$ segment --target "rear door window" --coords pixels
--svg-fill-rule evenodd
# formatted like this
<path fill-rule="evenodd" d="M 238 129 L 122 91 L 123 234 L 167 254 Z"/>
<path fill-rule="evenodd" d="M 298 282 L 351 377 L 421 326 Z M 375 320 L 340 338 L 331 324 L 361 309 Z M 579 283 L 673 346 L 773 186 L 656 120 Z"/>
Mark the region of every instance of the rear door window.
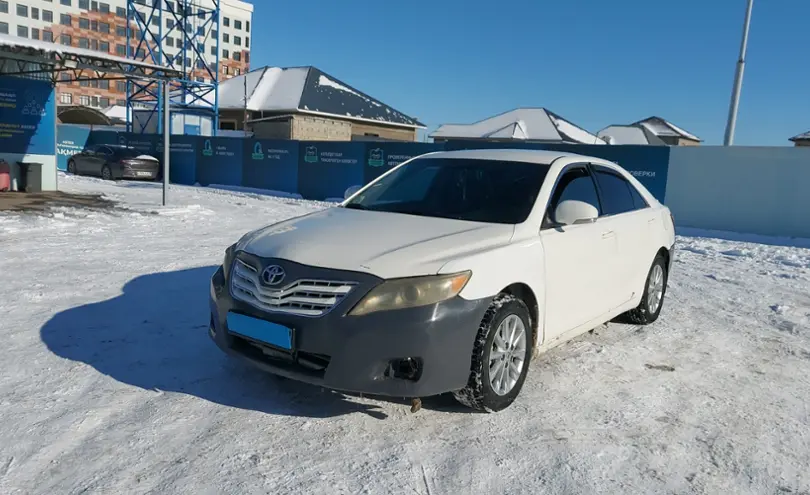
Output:
<path fill-rule="evenodd" d="M 603 209 L 601 216 L 615 215 L 631 211 L 637 209 L 631 190 L 631 185 L 623 178 L 608 169 L 598 167 L 595 171 L 594 175 L 600 190 Z"/>

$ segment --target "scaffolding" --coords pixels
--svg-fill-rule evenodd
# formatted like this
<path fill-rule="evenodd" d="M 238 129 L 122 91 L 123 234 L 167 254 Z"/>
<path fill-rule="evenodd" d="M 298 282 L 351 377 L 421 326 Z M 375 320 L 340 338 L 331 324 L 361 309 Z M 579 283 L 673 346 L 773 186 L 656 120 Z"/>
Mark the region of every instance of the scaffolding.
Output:
<path fill-rule="evenodd" d="M 210 114 L 212 121 L 212 134 L 216 135 L 218 129 L 220 29 L 220 0 L 127 0 L 127 50 L 128 58 L 156 65 L 162 65 L 180 72 L 181 76 L 171 81 L 169 91 L 169 103 L 173 112 L 194 111 Z M 152 119 L 157 119 L 157 132 L 161 133 L 168 120 L 163 118 L 164 106 L 161 102 L 165 96 L 158 83 L 151 81 L 128 80 L 126 104 L 127 130 L 133 132 L 136 110 L 139 116 L 139 132 L 145 132 Z M 213 41 L 212 53 L 206 57 L 206 47 L 208 41 Z M 170 57 L 165 49 L 169 45 L 178 51 Z"/>

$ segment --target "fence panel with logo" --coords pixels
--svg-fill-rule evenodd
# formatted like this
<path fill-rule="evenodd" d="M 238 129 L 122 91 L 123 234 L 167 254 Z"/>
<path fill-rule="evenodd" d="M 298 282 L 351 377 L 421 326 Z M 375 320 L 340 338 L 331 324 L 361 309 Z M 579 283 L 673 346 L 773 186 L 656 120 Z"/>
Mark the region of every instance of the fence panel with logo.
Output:
<path fill-rule="evenodd" d="M 369 183 L 392 168 L 411 158 L 430 152 L 442 150 L 444 145 L 432 143 L 377 142 L 373 143 L 366 143 L 366 149 L 364 167 L 364 183 Z"/>
<path fill-rule="evenodd" d="M 299 145 L 298 141 L 244 139 L 242 185 L 248 187 L 298 194 L 298 187 Z"/>
<path fill-rule="evenodd" d="M 196 160 L 197 154 L 197 150 L 201 140 L 195 136 L 184 135 L 182 136 L 172 136 L 170 143 L 170 181 L 177 184 L 192 185 L 196 182 L 197 170 L 196 172 L 197 165 Z M 161 154 L 158 158 L 162 161 L 162 152 L 163 147 L 161 142 L 160 150 Z"/>
<path fill-rule="evenodd" d="M 243 186 L 242 179 L 243 139 L 233 138 L 206 137 L 201 139 L 202 145 L 198 147 L 196 158 L 196 181 L 203 185 L 216 184 L 236 186 Z"/>
<path fill-rule="evenodd" d="M 57 155 L 57 168 L 60 170 L 67 170 L 67 165 L 71 156 L 82 152 L 89 143 L 91 132 L 89 128 L 74 126 L 59 125 L 57 129 L 56 151 Z"/>
<path fill-rule="evenodd" d="M 364 143 L 352 142 L 300 142 L 299 147 L 298 191 L 304 198 L 320 200 L 338 198 L 342 198 L 346 189 L 351 185 L 364 185 L 364 156 L 366 147 Z"/>

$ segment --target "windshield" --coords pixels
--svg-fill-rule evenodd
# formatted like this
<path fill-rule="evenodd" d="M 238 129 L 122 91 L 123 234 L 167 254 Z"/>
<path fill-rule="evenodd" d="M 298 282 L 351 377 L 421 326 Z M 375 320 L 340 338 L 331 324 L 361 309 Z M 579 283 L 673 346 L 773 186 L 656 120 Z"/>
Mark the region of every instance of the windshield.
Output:
<path fill-rule="evenodd" d="M 492 223 L 516 224 L 525 221 L 535 202 L 538 192 L 549 169 L 549 165 L 509 161 L 456 158 L 428 158 L 414 160 L 381 179 L 371 187 L 351 200 L 345 207 L 350 208 Z"/>

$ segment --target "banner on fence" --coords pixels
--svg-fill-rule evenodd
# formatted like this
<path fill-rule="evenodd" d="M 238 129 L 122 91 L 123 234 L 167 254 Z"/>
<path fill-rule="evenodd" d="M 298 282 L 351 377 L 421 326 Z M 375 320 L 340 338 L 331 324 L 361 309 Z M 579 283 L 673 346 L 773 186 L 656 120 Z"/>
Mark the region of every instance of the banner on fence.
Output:
<path fill-rule="evenodd" d="M 298 193 L 298 178 L 299 145 L 297 141 L 244 139 L 242 181 L 242 185 L 247 187 L 294 193 Z"/>
<path fill-rule="evenodd" d="M 196 181 L 203 185 L 216 184 L 242 186 L 243 139 L 235 138 L 203 137 L 198 139 L 202 144 L 198 147 L 196 155 Z"/>
<path fill-rule="evenodd" d="M 67 165 L 70 157 L 83 151 L 89 145 L 90 132 L 87 128 L 71 126 L 58 126 L 56 148 L 58 170 L 67 170 Z"/>
<path fill-rule="evenodd" d="M 442 144 L 428 143 L 392 142 L 375 142 L 373 143 L 366 143 L 366 150 L 364 166 L 364 183 L 369 183 L 392 168 L 410 159 L 423 154 L 444 149 Z"/>
<path fill-rule="evenodd" d="M 345 190 L 352 185 L 364 185 L 364 166 L 365 144 L 357 142 L 299 142 L 298 192 L 305 198 L 321 200 L 343 198 Z"/>
<path fill-rule="evenodd" d="M 56 108 L 53 85 L 48 81 L 6 76 L 0 78 L 0 152 L 20 154 L 54 155 L 55 151 Z"/>

